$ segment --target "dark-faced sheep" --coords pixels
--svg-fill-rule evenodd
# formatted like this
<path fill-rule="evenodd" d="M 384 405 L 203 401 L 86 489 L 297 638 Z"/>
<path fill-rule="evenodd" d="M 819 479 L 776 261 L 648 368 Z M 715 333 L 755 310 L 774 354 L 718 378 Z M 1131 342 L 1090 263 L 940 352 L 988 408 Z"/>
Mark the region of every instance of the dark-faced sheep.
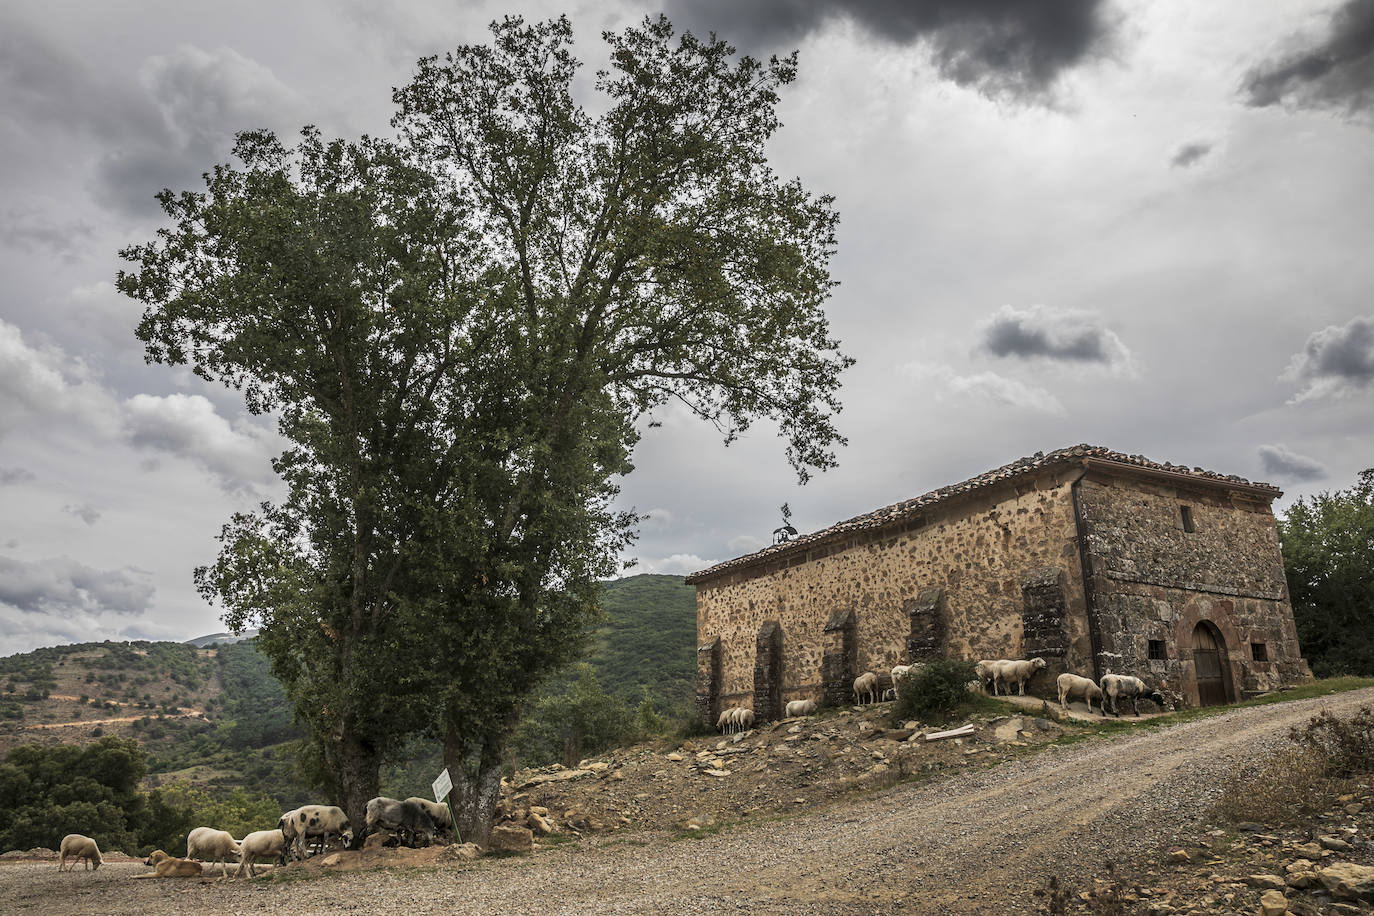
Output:
<path fill-rule="evenodd" d="M 366 836 L 380 830 L 390 831 L 398 835 L 407 846 L 431 846 L 435 829 L 433 821 L 423 806 L 386 797 L 375 797 L 366 804 L 366 820 L 363 835 Z"/>
<path fill-rule="evenodd" d="M 1108 674 L 1103 676 L 1100 685 L 1105 698 L 1104 705 L 1110 708 L 1112 714 L 1119 716 L 1118 701 L 1124 699 L 1130 699 L 1134 716 L 1139 716 L 1137 701 L 1141 698 L 1150 700 L 1163 710 L 1166 704 L 1165 698 L 1159 691 L 1152 688 L 1139 678 L 1125 675 Z"/>

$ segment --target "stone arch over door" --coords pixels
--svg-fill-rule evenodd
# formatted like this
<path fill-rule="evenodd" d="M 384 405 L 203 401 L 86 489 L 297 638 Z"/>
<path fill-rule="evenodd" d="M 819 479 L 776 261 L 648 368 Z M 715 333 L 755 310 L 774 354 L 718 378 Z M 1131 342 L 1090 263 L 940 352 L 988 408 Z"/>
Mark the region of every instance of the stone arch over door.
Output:
<path fill-rule="evenodd" d="M 1190 642 L 1194 665 L 1195 686 L 1200 706 L 1224 705 L 1234 699 L 1234 688 L 1230 681 L 1226 640 L 1218 627 L 1209 620 L 1200 620 L 1193 629 Z"/>
<path fill-rule="evenodd" d="M 783 670 L 783 634 L 779 621 L 769 619 L 761 626 L 756 639 L 756 660 L 754 674 L 753 711 L 758 722 L 782 719 Z"/>
<path fill-rule="evenodd" d="M 716 636 L 698 647 L 695 704 L 695 710 L 698 720 L 707 727 L 714 727 L 721 711 L 722 655 L 720 636 Z"/>
<path fill-rule="evenodd" d="M 852 699 L 852 682 L 856 676 L 857 654 L 857 624 L 855 614 L 852 610 L 836 611 L 831 614 L 824 629 L 825 644 L 822 660 L 823 703 L 829 706 L 848 706 Z"/>

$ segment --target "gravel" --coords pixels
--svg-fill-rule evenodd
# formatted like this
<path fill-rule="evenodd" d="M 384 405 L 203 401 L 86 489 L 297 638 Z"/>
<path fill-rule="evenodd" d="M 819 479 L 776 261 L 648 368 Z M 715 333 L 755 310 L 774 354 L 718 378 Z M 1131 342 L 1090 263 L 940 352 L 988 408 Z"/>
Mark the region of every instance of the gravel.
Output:
<path fill-rule="evenodd" d="M 110 864 L 96 872 L 59 873 L 52 863 L 0 862 L 0 909 L 7 913 L 150 914 L 290 912 L 295 916 L 348 912 L 602 914 L 731 912 L 813 914 L 924 912 L 1013 912 L 1030 907 L 1031 893 L 1052 875 L 1080 881 L 1104 874 L 1107 863 L 1158 854 L 1202 825 L 1223 781 L 1282 743 L 1289 729 L 1324 708 L 1347 713 L 1374 702 L 1374 688 L 1326 697 L 1240 709 L 1178 725 L 1056 747 L 951 779 L 905 784 L 802 813 L 684 840 L 662 831 L 621 832 L 541 849 L 532 857 L 496 859 L 422 869 L 390 869 L 275 881 L 222 879 L 130 881 L 129 876 L 148 870 L 138 863 Z"/>

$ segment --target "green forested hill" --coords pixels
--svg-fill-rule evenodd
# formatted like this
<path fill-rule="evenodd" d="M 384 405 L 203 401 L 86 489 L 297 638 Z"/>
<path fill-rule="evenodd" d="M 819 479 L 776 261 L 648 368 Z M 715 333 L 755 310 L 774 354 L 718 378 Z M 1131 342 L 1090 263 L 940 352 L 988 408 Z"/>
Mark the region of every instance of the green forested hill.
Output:
<path fill-rule="evenodd" d="M 108 735 L 136 739 L 147 753 L 149 778 L 155 783 L 187 782 L 219 793 L 242 789 L 267 793 L 284 804 L 297 804 L 308 791 L 296 781 L 286 742 L 297 737 L 291 707 L 253 642 L 198 647 L 183 643 L 109 641 L 56 647 L 0 658 L 0 759 L 11 749 L 26 744 L 87 746 Z M 528 707 L 532 722 L 543 712 L 548 721 L 534 723 L 550 735 L 524 744 L 523 763 L 556 758 L 567 743 L 569 692 L 601 724 L 594 726 L 573 725 L 589 753 L 608 742 L 634 737 L 636 711 L 648 697 L 649 721 L 683 715 L 690 708 L 695 672 L 695 591 L 676 576 L 640 575 L 607 583 L 603 605 L 607 616 L 594 633 L 585 665 L 554 675 Z M 416 763 L 392 773 L 435 770 L 435 749 L 416 747 Z M 434 776 L 431 772 L 422 783 L 408 777 L 396 790 L 415 795 Z"/>

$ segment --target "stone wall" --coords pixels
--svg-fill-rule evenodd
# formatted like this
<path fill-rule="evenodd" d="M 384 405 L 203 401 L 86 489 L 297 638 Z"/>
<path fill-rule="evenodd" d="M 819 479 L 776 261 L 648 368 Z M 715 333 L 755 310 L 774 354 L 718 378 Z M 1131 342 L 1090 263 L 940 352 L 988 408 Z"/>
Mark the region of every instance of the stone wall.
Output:
<path fill-rule="evenodd" d="M 724 707 L 748 702 L 754 694 L 760 629 L 773 620 L 781 631 L 783 700 L 822 697 L 823 659 L 830 648 L 832 669 L 841 663 L 842 630 L 825 633 L 827 623 L 853 611 L 854 669 L 886 673 L 893 665 L 910 661 L 914 647 L 927 658 L 937 654 L 968 658 L 1021 657 L 1025 651 L 1027 584 L 1042 587 L 1032 617 L 1041 624 L 1053 618 L 1034 638 L 1055 642 L 1061 659 L 1054 670 L 1039 673 L 1031 686 L 1047 696 L 1053 694 L 1053 676 L 1070 664 L 1077 671 L 1091 659 L 1070 486 L 1079 468 L 1048 469 L 1039 477 L 1011 481 L 1002 487 L 934 507 L 929 515 L 894 530 L 872 532 L 775 562 L 772 568 L 740 570 L 698 584 L 698 642 L 720 638 L 720 693 Z M 1057 601 L 1044 589 L 1047 575 L 1061 592 Z M 1058 607 L 1047 619 L 1049 604 Z"/>
<path fill-rule="evenodd" d="M 1194 630 L 1201 621 L 1210 621 L 1222 637 L 1227 700 L 1311 677 L 1301 655 L 1283 573 L 1275 523 L 1267 500 L 1254 500 L 1220 491 L 1176 488 L 1172 485 L 1093 473 L 1080 482 L 1079 499 L 1101 646 L 1101 671 L 1136 675 L 1180 695 L 1189 706 L 1199 702 L 1192 655 Z M 1151 639 L 1163 644 L 1163 659 L 1149 659 Z M 1267 661 L 1254 660 L 1256 642 L 1263 645 Z M 1183 507 L 1190 509 L 1192 531 L 1186 531 Z"/>

